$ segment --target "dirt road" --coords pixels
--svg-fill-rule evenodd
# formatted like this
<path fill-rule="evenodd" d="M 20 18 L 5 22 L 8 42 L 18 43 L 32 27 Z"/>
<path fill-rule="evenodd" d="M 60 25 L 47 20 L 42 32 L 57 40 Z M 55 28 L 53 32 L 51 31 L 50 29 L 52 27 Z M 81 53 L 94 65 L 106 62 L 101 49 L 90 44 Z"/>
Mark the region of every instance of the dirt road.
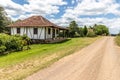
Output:
<path fill-rule="evenodd" d="M 120 80 L 120 48 L 116 46 L 115 46 L 114 42 L 114 38 L 112 37 L 105 37 L 103 38 L 98 40 L 92 44 L 76 53 L 69 56 L 65 57 L 57 62 L 53 64 L 53 65 L 48 68 L 42 70 L 26 78 L 25 80 Z"/>

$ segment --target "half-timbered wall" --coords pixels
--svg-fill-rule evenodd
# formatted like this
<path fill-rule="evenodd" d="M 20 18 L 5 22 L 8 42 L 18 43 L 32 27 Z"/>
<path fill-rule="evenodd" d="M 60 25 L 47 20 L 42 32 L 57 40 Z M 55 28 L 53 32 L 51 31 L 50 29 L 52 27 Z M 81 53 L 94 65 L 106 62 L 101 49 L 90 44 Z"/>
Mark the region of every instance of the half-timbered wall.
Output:
<path fill-rule="evenodd" d="M 47 26 L 46 31 L 46 38 L 48 39 L 52 38 L 52 28 L 48 28 Z M 48 33 L 48 29 L 50 29 L 50 34 Z"/>
<path fill-rule="evenodd" d="M 51 39 L 52 38 L 53 32 L 52 33 L 53 29 L 51 27 L 50 30 L 51 28 L 50 32 L 51 31 L 49 35 L 48 32 L 48 27 L 44 28 L 46 27 L 42 27 L 38 28 L 38 34 L 34 34 L 33 30 L 35 29 L 31 27 L 31 28 L 22 27 L 21 29 L 20 27 L 20 35 L 22 35 L 26 34 L 29 38 L 34 39 Z M 17 34 L 17 28 L 11 28 L 11 35 L 13 35 Z M 55 37 L 57 37 L 58 36 L 57 31 L 57 29 L 55 29 Z M 37 28 L 37 27 L 36 26 L 36 28 Z M 46 31 L 46 32 L 45 33 L 45 31 Z M 45 35 L 46 35 L 46 36 L 45 37 Z"/>
<path fill-rule="evenodd" d="M 17 28 L 11 28 L 11 35 L 17 34 Z"/>
<path fill-rule="evenodd" d="M 34 39 L 45 39 L 45 28 L 40 27 L 39 29 L 38 27 L 38 34 L 34 34 L 33 31 L 34 28 L 30 27 L 32 28 L 28 28 L 24 27 L 22 28 L 20 28 L 20 35 L 22 35 L 26 34 L 29 38 Z M 17 28 L 11 28 L 11 35 L 13 35 L 17 34 Z"/>

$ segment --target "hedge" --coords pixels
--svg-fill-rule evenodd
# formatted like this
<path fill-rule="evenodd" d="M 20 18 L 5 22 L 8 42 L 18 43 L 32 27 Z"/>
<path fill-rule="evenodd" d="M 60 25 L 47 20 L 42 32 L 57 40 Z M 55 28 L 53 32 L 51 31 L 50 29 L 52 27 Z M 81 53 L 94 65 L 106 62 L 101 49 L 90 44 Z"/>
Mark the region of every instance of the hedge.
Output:
<path fill-rule="evenodd" d="M 23 35 L 24 36 L 16 35 L 10 35 L 4 34 L 0 34 L 0 54 L 4 54 L 6 52 L 16 51 L 20 51 L 24 49 L 22 48 L 27 45 L 28 41 L 30 40 L 27 36 Z"/>

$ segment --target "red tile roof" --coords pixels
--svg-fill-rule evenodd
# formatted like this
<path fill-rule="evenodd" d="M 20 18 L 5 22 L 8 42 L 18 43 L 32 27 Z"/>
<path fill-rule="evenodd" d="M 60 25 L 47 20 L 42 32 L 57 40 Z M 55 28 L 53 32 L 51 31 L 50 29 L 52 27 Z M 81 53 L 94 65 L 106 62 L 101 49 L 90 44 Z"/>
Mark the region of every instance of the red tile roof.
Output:
<path fill-rule="evenodd" d="M 48 20 L 41 16 L 33 16 L 28 18 L 17 22 L 9 25 L 8 27 L 51 27 L 63 29 L 67 29 L 68 28 L 64 28 L 56 25 Z"/>

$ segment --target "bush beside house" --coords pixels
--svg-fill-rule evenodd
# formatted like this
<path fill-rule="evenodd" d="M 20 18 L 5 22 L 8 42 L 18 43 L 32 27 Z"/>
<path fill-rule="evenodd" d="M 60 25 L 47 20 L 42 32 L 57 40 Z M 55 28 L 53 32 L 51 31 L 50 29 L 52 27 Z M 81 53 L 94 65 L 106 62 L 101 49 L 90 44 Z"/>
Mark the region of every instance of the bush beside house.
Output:
<path fill-rule="evenodd" d="M 17 35 L 12 36 L 5 34 L 0 34 L 0 54 L 3 54 L 14 51 L 19 51 L 23 50 L 23 47 L 28 45 L 30 39 L 26 36 L 24 34 L 23 36 Z"/>

